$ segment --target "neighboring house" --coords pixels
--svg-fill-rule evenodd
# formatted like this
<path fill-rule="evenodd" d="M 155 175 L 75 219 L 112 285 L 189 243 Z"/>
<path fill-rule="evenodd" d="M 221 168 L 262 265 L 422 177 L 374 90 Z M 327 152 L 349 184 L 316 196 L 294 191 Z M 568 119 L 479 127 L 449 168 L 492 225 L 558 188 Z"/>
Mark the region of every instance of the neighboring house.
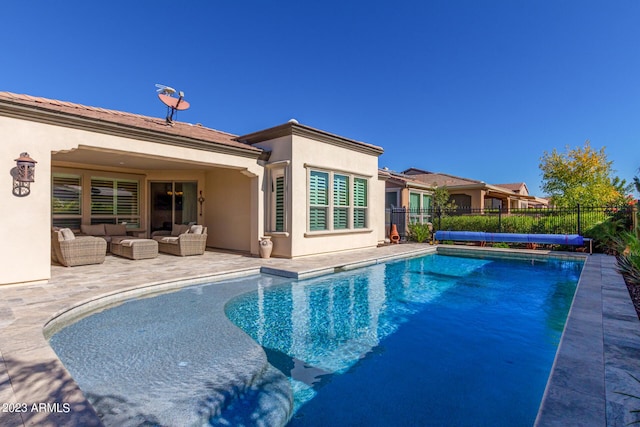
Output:
<path fill-rule="evenodd" d="M 402 172 L 402 175 L 425 184 L 432 188 L 445 186 L 459 210 L 470 210 L 501 209 L 508 212 L 512 209 L 527 208 L 532 204 L 540 205 L 544 200 L 529 195 L 527 187 L 525 183 L 491 185 L 481 181 L 440 173 L 436 173 L 414 168 L 410 168 Z"/>
<path fill-rule="evenodd" d="M 172 224 L 196 222 L 208 227 L 207 246 L 257 255 L 260 236 L 271 235 L 274 243 L 273 256 L 295 257 L 326 252 L 373 247 L 384 239 L 384 174 L 379 174 L 378 163 L 381 148 L 292 122 L 247 135 L 239 136 L 181 122 L 168 123 L 163 119 L 0 91 L 0 130 L 4 155 L 0 162 L 5 173 L 6 202 L 0 255 L 6 267 L 0 275 L 0 284 L 47 281 L 50 276 L 50 242 L 52 225 L 77 229 L 81 224 L 126 223 L 130 231 L 143 237 L 158 229 L 170 229 Z M 22 197 L 12 195 L 12 170 L 23 151 L 38 162 L 30 195 Z"/>
<path fill-rule="evenodd" d="M 425 223 L 431 220 L 427 212 L 432 206 L 432 200 L 433 186 L 417 180 L 410 176 L 385 169 L 381 171 L 389 176 L 386 181 L 385 198 L 385 209 L 398 208 L 403 208 L 407 209 L 409 215 L 408 220 L 411 222 Z"/>

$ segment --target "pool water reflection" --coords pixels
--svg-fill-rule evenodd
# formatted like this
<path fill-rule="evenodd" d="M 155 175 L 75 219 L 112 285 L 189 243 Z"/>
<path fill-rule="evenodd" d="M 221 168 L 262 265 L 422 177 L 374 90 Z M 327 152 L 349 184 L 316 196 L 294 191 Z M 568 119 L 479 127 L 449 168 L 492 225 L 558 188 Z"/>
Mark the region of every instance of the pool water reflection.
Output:
<path fill-rule="evenodd" d="M 424 257 L 396 262 L 256 291 L 233 299 L 226 307 L 227 316 L 263 346 L 271 364 L 290 378 L 295 394 L 295 414 L 290 425 L 531 425 L 534 421 L 582 267 L 582 262 L 561 260 L 535 261 L 469 258 L 430 255 Z"/>

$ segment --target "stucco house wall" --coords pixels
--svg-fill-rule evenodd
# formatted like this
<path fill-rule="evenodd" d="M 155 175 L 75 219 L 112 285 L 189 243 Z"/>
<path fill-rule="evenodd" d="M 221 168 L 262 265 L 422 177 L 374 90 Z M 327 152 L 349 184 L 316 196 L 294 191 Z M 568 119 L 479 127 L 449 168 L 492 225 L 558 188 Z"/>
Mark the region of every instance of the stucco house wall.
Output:
<path fill-rule="evenodd" d="M 286 168 L 288 176 L 287 184 L 286 233 L 266 231 L 274 243 L 274 254 L 279 256 L 296 257 L 314 254 L 370 247 L 375 247 L 379 242 L 384 240 L 384 197 L 385 187 L 384 180 L 378 179 L 378 156 L 383 152 L 380 148 L 350 140 L 294 123 L 290 123 L 273 128 L 239 137 L 271 153 L 266 168 L 274 164 L 282 165 L 284 160 L 290 162 L 282 167 Z M 363 229 L 309 231 L 309 170 L 329 171 L 368 179 L 368 206 L 367 227 Z"/>
<path fill-rule="evenodd" d="M 45 281 L 50 277 L 50 185 L 49 178 L 51 167 L 49 144 L 37 142 L 46 138 L 47 128 L 40 126 L 32 132 L 28 123 L 0 116 L 0 134 L 2 138 L 2 154 L 0 162 L 4 177 L 3 194 L 3 217 L 1 222 L 3 238 L 0 247 L 0 257 L 3 266 L 0 283 L 34 282 Z M 16 165 L 15 160 L 23 152 L 28 152 L 30 156 L 37 161 L 35 176 L 35 182 L 31 184 L 31 195 L 24 197 L 16 197 L 12 195 L 13 181 L 9 173 Z"/>
<path fill-rule="evenodd" d="M 139 227 L 129 222 L 132 231 L 141 237 L 150 237 L 150 189 L 153 182 L 195 182 L 204 202 L 197 206 L 197 220 L 209 229 L 207 246 L 246 252 L 258 256 L 260 236 L 270 235 L 274 239 L 274 256 L 294 257 L 375 246 L 384 239 L 384 209 L 385 177 L 378 174 L 378 156 L 383 153 L 381 148 L 294 123 L 290 123 L 253 134 L 245 138 L 186 123 L 168 123 L 160 119 L 0 91 L 0 134 L 4 143 L 0 163 L 5 171 L 6 208 L 2 220 L 3 243 L 0 247 L 0 256 L 7 267 L 0 274 L 0 284 L 35 282 L 45 282 L 50 278 L 51 262 L 52 189 L 53 173 L 73 174 L 80 181 L 82 213 L 74 219 L 88 225 L 91 218 L 93 178 L 133 179 L 138 182 Z M 309 231 L 309 172 L 312 168 L 346 175 L 367 180 L 367 211 L 365 228 L 340 230 Z M 271 199 L 272 184 L 269 173 L 276 168 L 286 172 L 286 231 L 278 233 L 271 230 L 271 206 L 265 206 Z M 38 162 L 30 195 L 21 198 L 13 195 L 10 171 L 15 167 L 15 160 L 25 151 Z"/>
<path fill-rule="evenodd" d="M 380 220 L 376 207 L 384 205 L 384 185 L 380 186 L 378 179 L 378 165 L 376 156 L 365 156 L 360 153 L 344 148 L 294 135 L 293 140 L 292 171 L 292 180 L 294 191 L 292 199 L 292 212 L 305 212 L 305 215 L 293 215 L 293 229 L 299 231 L 294 234 L 292 244 L 292 256 L 301 256 L 324 252 L 329 252 L 368 247 L 375 247 L 378 243 L 378 236 L 375 229 Z M 363 230 L 316 232 L 308 231 L 308 172 L 312 169 L 339 172 L 356 175 L 368 179 L 369 191 L 367 227 Z M 384 226 L 384 217 L 378 227 Z"/>
<path fill-rule="evenodd" d="M 208 226 L 208 238 L 207 245 L 214 248 L 221 248 L 241 251 L 252 252 L 252 236 L 250 224 L 258 221 L 255 203 L 252 197 L 251 185 L 253 185 L 252 178 L 235 171 L 230 172 L 222 169 L 216 169 L 206 173 L 207 200 L 212 201 L 208 205 L 205 221 Z"/>
<path fill-rule="evenodd" d="M 11 111 L 9 116 L 3 115 L 5 109 L 0 109 L 0 133 L 3 137 L 3 155 L 0 163 L 6 172 L 5 189 L 6 208 L 1 227 L 6 237 L 0 247 L 0 256 L 4 264 L 13 266 L 0 274 L 0 284 L 47 281 L 50 276 L 51 261 L 50 252 L 51 226 L 51 180 L 53 171 L 70 169 L 95 173 L 106 172 L 111 175 L 134 174 L 141 176 L 141 211 L 146 212 L 148 182 L 155 179 L 181 180 L 188 176 L 195 178 L 209 204 L 202 207 L 208 210 L 204 217 L 204 225 L 215 228 L 219 223 L 218 219 L 233 220 L 228 229 L 238 240 L 223 238 L 217 242 L 220 246 L 232 249 L 247 250 L 258 255 L 257 241 L 261 228 L 257 217 L 261 212 L 258 184 L 262 178 L 264 168 L 257 163 L 258 154 L 242 155 L 164 143 L 154 142 L 152 134 L 143 139 L 124 136 L 115 131 L 92 129 L 93 122 L 77 123 L 64 124 L 65 117 L 37 117 L 38 113 L 31 112 L 19 119 L 20 111 Z M 14 159 L 26 151 L 36 162 L 35 182 L 31 184 L 31 193 L 25 197 L 12 196 L 12 180 L 8 172 L 15 167 Z M 129 163 L 153 164 L 155 169 L 127 167 Z M 218 198 L 233 200 L 229 211 L 225 211 L 224 204 Z M 124 161 L 109 165 L 106 159 L 121 157 Z M 228 182 L 229 188 L 221 189 L 218 182 Z M 211 235 L 211 243 L 215 246 L 217 236 Z M 149 218 L 143 216 L 143 230 Z M 253 233 L 256 238 L 250 239 L 248 233 Z M 248 197 L 253 197 L 253 202 L 247 203 Z"/>

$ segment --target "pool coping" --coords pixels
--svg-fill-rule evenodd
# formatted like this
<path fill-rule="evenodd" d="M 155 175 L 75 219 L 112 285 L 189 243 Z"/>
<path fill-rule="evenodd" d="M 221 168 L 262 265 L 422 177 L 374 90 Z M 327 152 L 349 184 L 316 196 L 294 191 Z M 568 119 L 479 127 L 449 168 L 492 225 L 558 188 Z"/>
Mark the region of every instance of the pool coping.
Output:
<path fill-rule="evenodd" d="M 43 425 L 102 425 L 95 412 L 48 344 L 42 331 L 52 332 L 57 325 L 74 320 L 78 315 L 103 308 L 129 298 L 170 291 L 183 286 L 262 272 L 301 279 L 437 251 L 514 253 L 506 250 L 445 245 L 434 246 L 408 245 L 400 250 L 363 251 L 361 256 L 344 262 L 344 256 L 337 254 L 310 267 L 313 262 L 277 261 L 261 260 L 252 262 L 253 266 L 233 269 L 222 273 L 204 273 L 181 280 L 149 281 L 121 289 L 98 292 L 85 292 L 89 297 L 51 302 L 41 297 L 29 302 L 17 297 L 23 287 L 18 285 L 0 287 L 0 295 L 13 314 L 14 322 L 3 322 L 3 307 L 0 303 L 0 333 L 3 338 L 0 345 L 0 403 L 19 403 L 31 395 L 33 402 L 64 402 L 72 405 L 72 412 L 52 411 L 21 413 L 0 412 L 0 424 L 20 426 L 35 423 Z M 590 256 L 578 255 L 586 260 L 538 415 L 535 425 L 625 425 L 634 420 L 629 411 L 637 401 L 620 393 L 640 395 L 640 385 L 629 376 L 640 373 L 640 325 L 623 280 L 615 268 L 615 257 L 595 254 Z M 533 256 L 575 257 L 575 254 L 520 250 L 515 253 L 528 257 Z M 16 367 L 17 355 L 34 363 Z M 24 287 L 47 288 L 28 284 Z"/>

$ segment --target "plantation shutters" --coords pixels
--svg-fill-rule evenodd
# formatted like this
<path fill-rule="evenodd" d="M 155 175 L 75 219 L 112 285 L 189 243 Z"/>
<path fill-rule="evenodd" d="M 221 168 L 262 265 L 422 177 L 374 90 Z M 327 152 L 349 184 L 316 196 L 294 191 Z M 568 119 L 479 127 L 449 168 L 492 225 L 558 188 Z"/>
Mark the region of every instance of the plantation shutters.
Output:
<path fill-rule="evenodd" d="M 309 224 L 310 231 L 327 230 L 327 219 L 329 199 L 328 198 L 328 190 L 329 174 L 325 172 L 311 171 L 309 184 L 310 206 L 309 215 L 310 213 Z"/>
<path fill-rule="evenodd" d="M 81 177 L 78 175 L 64 174 L 53 174 L 52 179 L 52 225 L 58 227 L 67 227 L 75 229 L 79 229 L 81 224 L 82 204 L 82 194 Z"/>
<path fill-rule="evenodd" d="M 423 199 L 421 194 L 417 193 L 411 192 L 409 198 L 409 219 L 410 223 L 420 223 L 421 221 L 420 217 L 421 213 L 421 207 L 422 207 L 421 203 Z"/>
<path fill-rule="evenodd" d="M 367 180 L 362 178 L 354 178 L 354 218 L 353 227 L 357 229 L 358 228 L 366 228 L 366 219 L 368 194 L 367 193 Z"/>
<path fill-rule="evenodd" d="M 427 194 L 423 194 L 422 209 L 425 210 L 429 210 L 431 207 L 431 197 L 428 195 Z"/>
<path fill-rule="evenodd" d="M 309 170 L 309 231 L 338 231 L 367 228 L 368 190 L 368 180 L 351 174 L 329 171 Z"/>
<path fill-rule="evenodd" d="M 410 195 L 409 208 L 412 210 L 416 210 L 420 209 L 420 194 L 418 193 L 410 193 Z"/>
<path fill-rule="evenodd" d="M 349 219 L 348 217 L 349 207 L 349 177 L 344 175 L 334 174 L 333 187 L 334 211 L 334 216 L 333 220 L 334 224 L 334 229 L 347 229 L 349 225 L 348 223 Z"/>
<path fill-rule="evenodd" d="M 135 227 L 139 227 L 139 182 L 135 180 L 121 180 L 115 179 L 91 177 L 91 223 L 116 223 L 125 222 L 130 223 Z"/>
<path fill-rule="evenodd" d="M 284 176 L 278 176 L 275 180 L 275 222 L 274 231 L 279 232 L 283 232 L 285 229 L 284 218 L 285 220 L 285 199 L 284 195 L 285 185 L 284 186 L 285 181 Z"/>

